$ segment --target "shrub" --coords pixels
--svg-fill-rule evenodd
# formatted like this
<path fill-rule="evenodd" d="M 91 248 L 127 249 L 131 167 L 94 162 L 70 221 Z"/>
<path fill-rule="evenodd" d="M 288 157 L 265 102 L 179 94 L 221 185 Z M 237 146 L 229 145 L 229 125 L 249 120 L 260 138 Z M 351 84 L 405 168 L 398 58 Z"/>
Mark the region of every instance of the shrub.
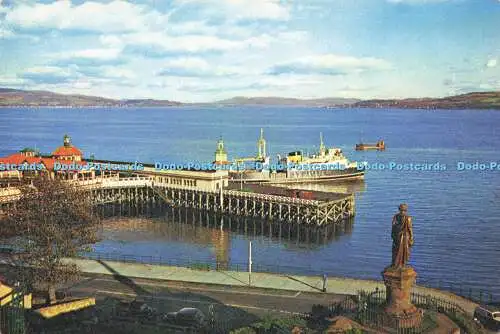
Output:
<path fill-rule="evenodd" d="M 245 328 L 241 328 L 231 331 L 230 334 L 256 334 L 257 332 L 253 329 L 250 327 L 243 327 Z"/>

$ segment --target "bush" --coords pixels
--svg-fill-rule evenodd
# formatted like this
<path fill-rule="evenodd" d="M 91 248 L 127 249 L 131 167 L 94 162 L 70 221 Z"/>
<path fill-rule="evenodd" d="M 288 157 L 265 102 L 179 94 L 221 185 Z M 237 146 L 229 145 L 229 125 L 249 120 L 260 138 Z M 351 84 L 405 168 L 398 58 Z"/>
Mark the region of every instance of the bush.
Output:
<path fill-rule="evenodd" d="M 274 317 L 267 316 L 257 323 L 252 325 L 251 328 L 255 329 L 257 333 L 263 333 L 278 332 L 281 330 L 285 330 L 289 332 L 295 327 L 307 328 L 307 321 L 300 317 L 272 318 Z"/>
<path fill-rule="evenodd" d="M 347 331 L 346 330 L 346 334 L 363 334 L 364 332 L 364 331 L 358 328 L 353 328 L 351 329 Z"/>
<path fill-rule="evenodd" d="M 446 312 L 445 314 L 453 321 L 463 330 L 467 333 L 470 334 L 481 334 L 485 331 L 477 327 L 479 326 L 471 319 L 460 313 L 450 312 Z"/>

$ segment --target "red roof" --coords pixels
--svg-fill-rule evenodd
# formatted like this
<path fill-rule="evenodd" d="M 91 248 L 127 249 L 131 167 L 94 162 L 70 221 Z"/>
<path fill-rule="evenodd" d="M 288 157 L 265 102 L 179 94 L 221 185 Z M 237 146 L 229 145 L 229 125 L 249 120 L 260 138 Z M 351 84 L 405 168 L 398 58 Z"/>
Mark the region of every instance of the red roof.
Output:
<path fill-rule="evenodd" d="M 62 165 L 67 165 L 74 164 L 78 165 L 83 166 L 87 164 L 87 162 L 83 161 L 59 160 L 60 159 L 51 158 L 31 157 L 27 157 L 20 153 L 16 153 L 0 159 L 0 163 L 7 164 L 13 164 L 20 165 L 26 163 L 31 164 L 36 163 L 40 163 L 44 165 L 47 170 L 53 170 L 56 162 Z"/>
<path fill-rule="evenodd" d="M 61 165 L 71 165 L 73 164 L 83 166 L 87 165 L 87 162 L 83 161 L 60 160 L 59 159 L 49 158 L 41 158 L 40 162 L 44 165 L 46 169 L 51 170 L 55 169 L 54 168 L 54 164 L 57 163 Z"/>
<path fill-rule="evenodd" d="M 41 160 L 40 162 L 44 165 L 47 170 L 53 170 L 54 166 L 54 161 L 55 163 L 56 159 L 50 158 L 41 158 Z"/>
<path fill-rule="evenodd" d="M 28 157 L 27 157 L 21 153 L 15 153 L 3 158 L 0 158 L 0 163 L 9 164 L 21 164 L 25 161 L 27 161 Z"/>
<path fill-rule="evenodd" d="M 73 146 L 60 146 L 54 151 L 52 155 L 57 157 L 60 156 L 81 156 L 83 155 L 81 151 L 77 148 Z"/>

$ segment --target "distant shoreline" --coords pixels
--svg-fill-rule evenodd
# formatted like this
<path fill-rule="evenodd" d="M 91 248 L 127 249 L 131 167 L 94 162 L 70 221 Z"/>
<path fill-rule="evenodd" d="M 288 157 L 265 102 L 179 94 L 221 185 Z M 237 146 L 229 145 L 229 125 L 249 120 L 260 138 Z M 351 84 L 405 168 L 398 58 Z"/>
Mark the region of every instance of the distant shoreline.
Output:
<path fill-rule="evenodd" d="M 331 110 L 344 110 L 348 109 L 359 110 L 365 109 L 380 110 L 408 110 L 437 111 L 457 111 L 461 110 L 466 111 L 489 111 L 493 110 L 500 111 L 500 106 L 482 107 L 457 107 L 453 108 L 439 107 L 434 108 L 418 107 L 387 107 L 349 106 L 324 107 L 301 105 L 231 105 L 220 107 L 210 105 L 182 104 L 184 105 L 172 106 L 100 106 L 96 105 L 92 106 L 53 106 L 47 105 L 31 106 L 9 105 L 0 105 L 0 110 L 3 109 L 125 109 L 162 109 L 203 107 L 215 109 L 228 108 L 247 107 L 254 108 L 263 107 L 292 108 L 320 109 Z"/>
<path fill-rule="evenodd" d="M 363 108 L 378 109 L 412 109 L 435 110 L 477 110 L 481 109 L 490 110 L 500 110 L 500 92 L 477 92 L 440 98 L 377 99 L 365 100 L 346 98 L 328 98 L 306 99 L 275 97 L 236 97 L 223 101 L 189 103 L 166 100 L 144 99 L 127 99 L 119 100 L 93 96 L 77 95 L 67 95 L 44 91 L 34 91 L 0 88 L 0 108 L 123 108 L 137 108 L 194 107 L 210 107 L 217 108 L 247 106 L 258 107 L 305 107 L 329 109 L 359 109 Z"/>

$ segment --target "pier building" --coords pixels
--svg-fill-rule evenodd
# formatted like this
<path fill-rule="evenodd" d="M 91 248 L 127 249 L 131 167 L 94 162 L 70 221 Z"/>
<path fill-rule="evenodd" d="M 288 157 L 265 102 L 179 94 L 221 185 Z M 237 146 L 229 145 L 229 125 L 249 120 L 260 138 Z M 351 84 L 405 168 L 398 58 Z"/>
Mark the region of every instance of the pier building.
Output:
<path fill-rule="evenodd" d="M 355 215 L 354 194 L 328 194 L 315 191 L 307 192 L 307 196 L 302 196 L 300 191 L 291 191 L 275 187 L 257 187 L 237 190 L 229 188 L 229 172 L 225 170 L 210 170 L 204 171 L 185 169 L 157 169 L 153 164 L 142 164 L 143 168 L 135 170 L 121 169 L 105 171 L 99 168 L 68 170 L 56 170 L 55 164 L 64 164 L 86 165 L 90 161 L 95 167 L 106 164 L 129 166 L 134 163 L 92 159 L 85 162 L 82 152 L 71 144 L 71 137 L 64 135 L 63 145 L 55 150 L 51 156 L 42 156 L 30 150 L 26 150 L 1 159 L 0 163 L 30 164 L 35 163 L 43 165 L 43 170 L 27 171 L 16 171 L 18 179 L 34 174 L 45 174 L 51 177 L 70 181 L 74 185 L 82 187 L 96 204 L 132 202 L 158 202 L 175 207 L 188 208 L 229 215 L 260 218 L 272 221 L 274 220 L 292 222 L 308 225 L 326 225 L 336 223 Z M 0 205 L 8 205 L 19 198 L 19 189 L 8 183 L 0 193 Z M 215 162 L 220 164 L 229 163 L 222 138 L 218 141 L 215 156 Z M 258 155 L 262 156 L 266 153 L 265 142 L 262 131 L 258 144 Z M 12 180 L 10 172 L 7 179 Z"/>
<path fill-rule="evenodd" d="M 216 191 L 228 186 L 229 178 L 228 171 L 223 170 L 209 171 L 179 170 L 158 170 L 151 166 L 145 165 L 143 170 L 135 172 L 133 173 L 137 175 L 144 175 L 152 178 L 153 182 L 160 184 L 166 184 L 173 188 L 185 188 L 206 191 Z"/>
<path fill-rule="evenodd" d="M 0 174 L 1 184 L 7 184 L 14 183 L 22 178 L 41 174 L 45 174 L 53 178 L 72 180 L 87 180 L 92 179 L 96 176 L 94 169 L 84 169 L 72 168 L 78 166 L 82 167 L 88 163 L 82 160 L 83 155 L 81 150 L 71 144 L 71 139 L 67 134 L 63 138 L 63 145 L 59 147 L 50 155 L 40 155 L 37 149 L 25 148 L 18 152 L 10 155 L 6 157 L 0 158 L 0 162 L 4 167 L 5 170 L 0 170 Z M 9 169 L 6 165 L 10 165 Z"/>

